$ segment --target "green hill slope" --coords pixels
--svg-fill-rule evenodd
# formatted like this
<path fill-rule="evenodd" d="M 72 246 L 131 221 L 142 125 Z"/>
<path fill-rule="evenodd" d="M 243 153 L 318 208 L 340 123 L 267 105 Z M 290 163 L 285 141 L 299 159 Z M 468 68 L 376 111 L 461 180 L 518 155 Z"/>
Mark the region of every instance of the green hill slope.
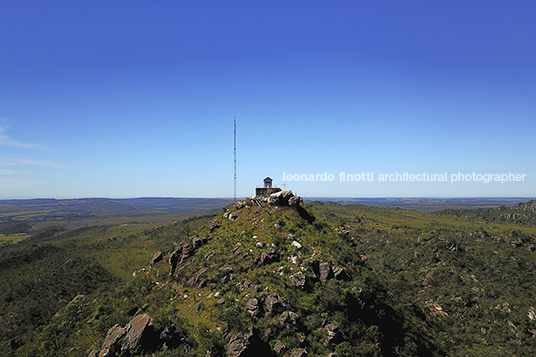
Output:
<path fill-rule="evenodd" d="M 535 276 L 536 230 L 532 227 L 476 221 L 400 209 L 324 203 L 258 204 L 248 200 L 216 215 L 167 224 L 89 227 L 85 230 L 64 232 L 47 241 L 10 245 L 0 255 L 1 272 L 0 353 L 7 356 L 134 356 L 138 355 L 173 356 L 431 356 L 533 355 L 536 347 L 536 314 L 533 284 Z M 62 281 L 68 282 L 62 294 L 58 293 Z M 35 289 L 42 281 L 48 288 Z"/>

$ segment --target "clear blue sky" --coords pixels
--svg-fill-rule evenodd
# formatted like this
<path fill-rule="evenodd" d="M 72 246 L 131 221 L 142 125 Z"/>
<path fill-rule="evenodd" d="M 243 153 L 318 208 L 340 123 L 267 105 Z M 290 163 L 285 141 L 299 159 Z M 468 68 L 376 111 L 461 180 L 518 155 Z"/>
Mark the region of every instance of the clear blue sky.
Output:
<path fill-rule="evenodd" d="M 332 196 L 343 197 L 536 197 L 536 2 L 526 1 L 129 1 L 0 1 L 0 198 L 52 198 L 172 196 L 177 197 L 231 197 L 233 193 L 233 118 L 238 120 L 238 196 L 250 196 L 265 176 L 273 177 L 275 186 L 283 184 L 283 174 L 334 174 L 332 182 L 285 182 L 287 187 L 306 197 Z M 523 182 L 451 182 L 452 174 L 526 174 Z M 378 174 L 447 173 L 447 182 L 380 182 Z M 339 182 L 339 173 L 374 172 L 374 182 Z"/>

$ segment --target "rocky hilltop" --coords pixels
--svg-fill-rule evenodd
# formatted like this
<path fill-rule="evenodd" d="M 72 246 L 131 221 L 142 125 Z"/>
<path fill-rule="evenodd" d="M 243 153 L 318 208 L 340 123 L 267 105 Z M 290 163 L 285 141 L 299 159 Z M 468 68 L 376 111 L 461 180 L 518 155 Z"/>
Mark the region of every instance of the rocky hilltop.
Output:
<path fill-rule="evenodd" d="M 102 343 L 91 352 L 90 357 L 104 357 L 119 356 L 134 350 L 149 353 L 177 350 L 187 355 L 243 357 L 248 356 L 350 356 L 358 349 L 366 354 L 375 353 L 389 355 L 395 348 L 409 355 L 416 353 L 433 354 L 437 348 L 423 340 L 411 338 L 419 335 L 418 328 L 405 326 L 404 319 L 390 307 L 384 292 L 372 275 L 358 251 L 351 257 L 341 257 L 338 247 L 345 243 L 344 232 L 332 231 L 304 208 L 302 199 L 287 189 L 262 198 L 254 197 L 235 204 L 205 227 L 199 230 L 195 238 L 178 242 L 172 251 L 166 253 L 156 252 L 147 268 L 134 273 L 134 280 L 150 282 L 151 292 L 140 302 L 150 300 L 153 306 L 141 308 L 125 326 L 115 325 L 109 329 Z M 180 329 L 186 324 L 195 329 L 203 329 L 195 342 Z M 157 326 L 153 322 L 152 311 L 162 314 L 162 310 L 168 311 L 166 322 Z M 167 299 L 154 301 L 159 295 L 166 295 Z M 412 335 L 405 334 L 405 330 L 414 330 Z M 409 350 L 408 338 L 413 341 Z"/>

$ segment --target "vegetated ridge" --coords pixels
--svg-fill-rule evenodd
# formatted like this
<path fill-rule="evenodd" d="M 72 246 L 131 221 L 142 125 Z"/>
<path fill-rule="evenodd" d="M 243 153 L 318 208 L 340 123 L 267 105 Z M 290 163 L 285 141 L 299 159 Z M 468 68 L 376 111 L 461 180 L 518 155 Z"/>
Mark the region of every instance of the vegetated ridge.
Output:
<path fill-rule="evenodd" d="M 446 209 L 438 211 L 437 214 L 453 215 L 459 217 L 463 217 L 471 219 L 480 219 L 489 222 L 495 222 L 512 223 L 532 226 L 536 226 L 536 200 L 531 200 L 527 202 L 517 203 L 511 206 L 502 206 L 495 208 L 454 209 Z"/>

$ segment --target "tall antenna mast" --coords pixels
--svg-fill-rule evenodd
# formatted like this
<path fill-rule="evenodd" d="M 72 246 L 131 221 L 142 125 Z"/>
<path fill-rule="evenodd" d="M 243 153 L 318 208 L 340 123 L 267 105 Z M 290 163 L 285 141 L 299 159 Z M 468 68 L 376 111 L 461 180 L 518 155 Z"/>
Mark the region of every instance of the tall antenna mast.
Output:
<path fill-rule="evenodd" d="M 236 116 L 234 119 L 234 202 L 236 202 L 236 191 L 237 193 L 236 184 L 236 161 Z"/>

